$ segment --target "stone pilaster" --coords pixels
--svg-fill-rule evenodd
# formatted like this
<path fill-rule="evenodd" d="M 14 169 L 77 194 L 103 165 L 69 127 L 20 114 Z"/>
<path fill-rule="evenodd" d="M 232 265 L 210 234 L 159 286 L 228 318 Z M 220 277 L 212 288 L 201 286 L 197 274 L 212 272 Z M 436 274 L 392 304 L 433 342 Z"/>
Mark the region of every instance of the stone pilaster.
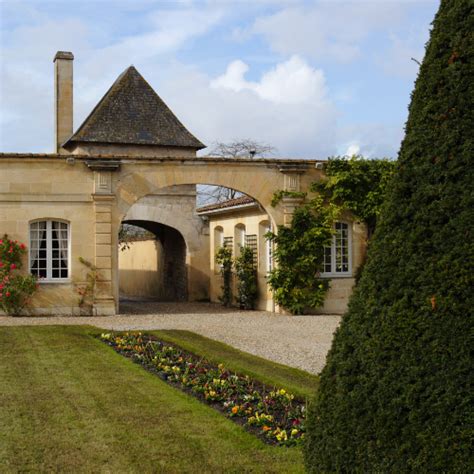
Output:
<path fill-rule="evenodd" d="M 284 222 L 282 223 L 286 226 L 290 226 L 291 222 L 295 209 L 301 205 L 304 201 L 304 198 L 294 197 L 283 197 L 282 201 L 283 209 L 283 218 Z"/>
<path fill-rule="evenodd" d="M 301 190 L 301 176 L 307 169 L 306 165 L 297 164 L 293 165 L 284 165 L 279 168 L 279 170 L 284 176 L 284 191 L 292 193 L 299 193 Z M 284 223 L 285 227 L 291 223 L 294 210 L 303 203 L 304 199 L 303 197 L 289 196 L 285 196 L 282 200 Z"/>
<path fill-rule="evenodd" d="M 98 194 L 94 194 L 95 232 L 95 265 L 97 269 L 97 278 L 94 302 L 94 310 L 97 315 L 111 315 L 115 314 L 115 301 L 113 293 L 112 278 L 112 212 L 115 201 L 115 195 Z"/>
<path fill-rule="evenodd" d="M 90 161 L 85 164 L 94 172 L 94 190 L 93 199 L 94 205 L 95 227 L 94 237 L 95 243 L 95 264 L 97 271 L 97 278 L 94 299 L 94 313 L 98 315 L 114 315 L 116 309 L 113 287 L 113 253 L 115 240 L 112 235 L 113 229 L 113 223 L 112 216 L 114 211 L 116 198 L 113 193 L 112 178 L 112 172 L 119 169 L 119 163 L 113 162 Z"/>

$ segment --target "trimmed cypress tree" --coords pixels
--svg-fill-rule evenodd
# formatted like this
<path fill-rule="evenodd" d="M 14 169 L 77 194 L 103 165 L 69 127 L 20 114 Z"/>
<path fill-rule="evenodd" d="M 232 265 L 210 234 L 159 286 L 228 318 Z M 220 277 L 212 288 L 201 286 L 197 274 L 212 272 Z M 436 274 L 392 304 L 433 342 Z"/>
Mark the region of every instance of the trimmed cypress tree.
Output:
<path fill-rule="evenodd" d="M 474 0 L 442 0 L 414 89 L 396 174 L 391 184 L 381 217 L 369 248 L 367 262 L 346 314 L 336 334 L 321 379 L 320 388 L 310 408 L 305 456 L 309 472 L 470 472 L 474 470 L 469 440 L 472 435 L 472 400 L 470 390 L 472 362 L 469 337 L 473 330 L 474 285 Z"/>

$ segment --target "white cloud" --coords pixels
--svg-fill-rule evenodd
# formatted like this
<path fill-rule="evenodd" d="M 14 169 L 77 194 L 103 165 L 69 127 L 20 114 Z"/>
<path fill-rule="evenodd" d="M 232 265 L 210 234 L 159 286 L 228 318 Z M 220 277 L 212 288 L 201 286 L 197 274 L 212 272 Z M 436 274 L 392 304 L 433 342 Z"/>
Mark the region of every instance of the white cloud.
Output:
<path fill-rule="evenodd" d="M 303 59 L 295 55 L 288 60 L 278 64 L 272 69 L 263 74 L 259 82 L 246 81 L 245 76 L 249 68 L 242 60 L 236 60 L 229 64 L 225 73 L 211 82 L 211 87 L 231 90 L 237 92 L 244 90 L 252 91 L 261 98 L 277 104 L 299 104 L 308 101 L 322 103 L 326 96 L 326 88 L 324 75 L 321 70 L 311 68 Z"/>
<path fill-rule="evenodd" d="M 280 101 L 282 87 L 273 88 L 273 80 L 263 81 L 276 67 L 263 75 L 260 81 L 249 84 L 239 74 L 246 70 L 241 63 L 233 63 L 233 67 L 224 74 L 228 81 L 220 80 L 216 86 L 216 81 L 197 71 L 178 64 L 167 70 L 165 75 L 147 77 L 160 95 L 190 131 L 210 147 L 216 141 L 226 142 L 241 138 L 248 138 L 277 147 L 277 156 L 302 157 L 325 157 L 334 152 L 335 134 L 338 112 L 327 96 L 322 100 L 320 95 L 305 95 L 312 100 L 298 101 Z M 269 83 L 267 90 L 261 87 Z"/>
<path fill-rule="evenodd" d="M 271 15 L 259 17 L 250 29 L 250 33 L 261 35 L 267 40 L 273 50 L 281 54 L 300 54 L 318 59 L 327 59 L 345 63 L 357 59 L 362 53 L 362 43 L 372 32 L 386 28 L 394 23 L 400 17 L 402 10 L 396 3 L 376 2 L 320 2 L 307 7 L 300 6 L 285 8 Z M 236 31 L 235 36 L 245 37 L 246 32 Z"/>
<path fill-rule="evenodd" d="M 350 157 L 354 155 L 359 155 L 360 153 L 360 145 L 356 143 L 353 143 L 348 146 L 346 151 L 344 154 L 344 156 L 348 156 Z"/>
<path fill-rule="evenodd" d="M 53 58 L 57 50 L 71 51 L 75 54 L 74 69 L 74 111 L 75 127 L 83 120 L 116 78 L 132 61 L 136 63 L 153 63 L 155 58 L 173 54 L 189 41 L 205 33 L 220 21 L 222 14 L 219 8 L 188 7 L 181 5 L 177 9 L 150 13 L 148 24 L 152 26 L 147 32 L 122 38 L 102 47 L 94 45 L 96 25 L 77 19 L 64 18 L 59 21 L 54 20 L 33 6 L 28 7 L 28 21 L 3 32 L 0 93 L 1 121 L 3 125 L 0 134 L 0 149 L 7 151 L 52 151 L 53 144 Z M 101 37 L 111 39 L 110 32 Z"/>

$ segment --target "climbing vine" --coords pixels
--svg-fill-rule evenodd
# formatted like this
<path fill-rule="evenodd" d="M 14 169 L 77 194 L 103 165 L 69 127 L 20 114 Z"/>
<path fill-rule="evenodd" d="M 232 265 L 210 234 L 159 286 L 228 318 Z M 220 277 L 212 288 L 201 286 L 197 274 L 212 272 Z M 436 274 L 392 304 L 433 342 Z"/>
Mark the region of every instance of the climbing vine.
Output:
<path fill-rule="evenodd" d="M 273 195 L 271 202 L 271 206 L 274 207 L 285 197 L 303 199 L 307 196 L 307 193 L 303 192 L 293 191 L 277 190 Z"/>
<path fill-rule="evenodd" d="M 296 314 L 302 314 L 306 309 L 322 307 L 329 285 L 329 280 L 321 277 L 325 246 L 331 242 L 334 223 L 343 210 L 351 212 L 355 218 L 367 224 L 369 238 L 375 229 L 376 223 L 384 198 L 387 186 L 396 166 L 396 162 L 385 159 L 379 160 L 370 160 L 357 156 L 350 158 L 329 158 L 325 168 L 326 178 L 320 182 L 312 183 L 311 190 L 315 196 L 297 208 L 294 212 L 290 226 L 279 226 L 277 235 L 271 232 L 266 235 L 275 245 L 274 256 L 276 267 L 269 273 L 268 282 L 273 291 L 275 301 L 290 312 Z M 276 206 L 284 197 L 305 197 L 304 193 L 279 191 L 274 194 L 272 205 Z"/>
<path fill-rule="evenodd" d="M 367 225 L 369 237 L 373 234 L 386 192 L 387 186 L 396 168 L 397 162 L 389 159 L 366 159 L 360 156 L 354 156 L 350 158 L 329 158 L 325 167 L 325 179 L 312 184 L 311 191 L 322 195 L 326 201 L 337 205 L 343 209 L 350 211 L 355 218 L 361 220 Z"/>
<path fill-rule="evenodd" d="M 240 256 L 236 258 L 234 263 L 236 274 L 238 280 L 237 291 L 238 291 L 237 300 L 240 308 L 249 310 L 255 308 L 255 304 L 258 296 L 258 287 L 257 270 L 254 262 L 253 251 L 250 247 L 243 246 L 240 250 Z"/>
<path fill-rule="evenodd" d="M 308 202 L 295 209 L 290 226 L 278 226 L 278 233 L 268 232 L 266 237 L 275 244 L 273 258 L 277 265 L 270 273 L 268 277 L 268 282 L 273 291 L 275 300 L 278 304 L 294 314 L 301 314 L 308 308 L 314 308 L 322 305 L 329 286 L 328 280 L 320 277 L 324 256 L 324 246 L 330 243 L 333 233 L 333 224 L 340 211 L 339 207 L 331 204 L 327 205 L 320 196 L 316 196 Z"/>
<path fill-rule="evenodd" d="M 220 247 L 216 253 L 216 262 L 220 267 L 220 273 L 222 277 L 222 287 L 221 285 L 222 295 L 218 298 L 224 306 L 231 306 L 233 298 L 232 289 L 232 268 L 233 264 L 232 253 L 231 249 L 224 247 Z"/>
<path fill-rule="evenodd" d="M 77 286 L 77 293 L 79 294 L 78 305 L 81 311 L 87 314 L 91 314 L 93 307 L 94 303 L 95 289 L 97 281 L 97 267 L 88 261 L 81 257 L 79 257 L 79 262 L 85 266 L 88 270 L 86 277 L 86 283 Z"/>

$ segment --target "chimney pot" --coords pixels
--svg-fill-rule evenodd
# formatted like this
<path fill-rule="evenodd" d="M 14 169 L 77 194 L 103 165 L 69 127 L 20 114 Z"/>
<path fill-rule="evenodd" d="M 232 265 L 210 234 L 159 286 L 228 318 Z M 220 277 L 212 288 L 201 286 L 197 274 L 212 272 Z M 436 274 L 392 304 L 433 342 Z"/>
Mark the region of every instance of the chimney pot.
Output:
<path fill-rule="evenodd" d="M 58 59 L 62 59 L 73 60 L 74 58 L 74 56 L 72 52 L 62 51 L 58 51 L 55 56 L 53 62 L 54 62 Z"/>

